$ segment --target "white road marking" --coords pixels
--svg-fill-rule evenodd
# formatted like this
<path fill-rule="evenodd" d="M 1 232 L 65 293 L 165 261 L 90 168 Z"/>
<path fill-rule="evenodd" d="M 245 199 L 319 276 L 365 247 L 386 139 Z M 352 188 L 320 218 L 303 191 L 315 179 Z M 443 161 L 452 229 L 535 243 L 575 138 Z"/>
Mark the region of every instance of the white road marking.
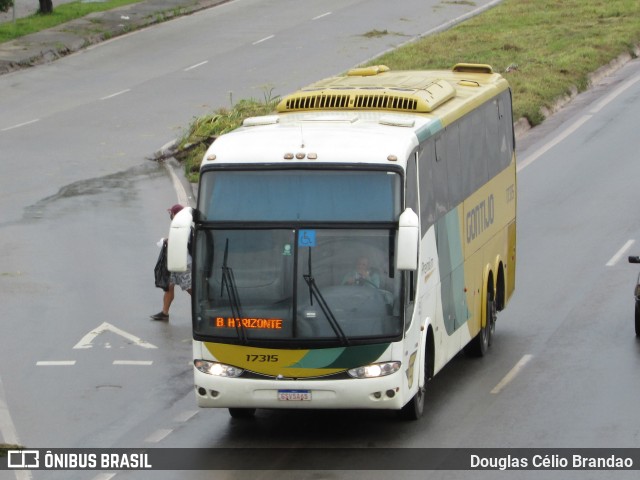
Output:
<path fill-rule="evenodd" d="M 483 12 L 493 7 L 504 0 L 493 0 L 486 4 L 468 12 L 460 16 L 443 23 L 438 26 L 411 38 L 404 42 L 391 46 L 385 51 L 377 53 L 373 56 L 359 63 L 359 65 L 364 65 L 372 61 L 377 59 L 382 55 L 414 42 L 422 38 L 444 31 L 448 30 L 453 26 L 458 24 Z"/>
<path fill-rule="evenodd" d="M 202 62 L 201 62 L 186 68 L 183 70 L 186 72 L 204 65 L 208 63 L 209 61 L 207 60 Z"/>
<path fill-rule="evenodd" d="M 198 413 L 198 411 L 196 410 L 189 410 L 183 412 L 175 417 L 174 416 L 174 421 L 178 423 L 182 423 L 186 422 Z"/>
<path fill-rule="evenodd" d="M 629 88 L 640 80 L 640 74 L 635 77 L 627 81 L 601 100 L 590 110 L 590 114 L 583 116 L 564 131 L 556 138 L 542 147 L 518 164 L 517 171 L 519 172 L 528 166 L 553 147 L 565 139 L 579 128 L 601 110 Z"/>
<path fill-rule="evenodd" d="M 20 445 L 16 429 L 9 411 L 1 377 L 0 379 L 0 433 L 4 441 L 4 443 L 14 445 Z"/>
<path fill-rule="evenodd" d="M 94 480 L 109 480 L 116 476 L 116 473 L 101 473 L 99 474 L 92 479 Z"/>
<path fill-rule="evenodd" d="M 18 437 L 16 429 L 9 411 L 1 377 L 0 379 L 0 438 L 5 444 L 12 445 L 20 445 L 20 441 Z M 14 473 L 16 480 L 32 480 L 32 475 L 30 470 L 15 470 Z"/>
<path fill-rule="evenodd" d="M 312 20 L 317 20 L 323 18 L 332 14 L 332 12 L 327 12 L 325 13 L 312 18 Z"/>
<path fill-rule="evenodd" d="M 516 377 L 521 370 L 533 357 L 533 355 L 528 354 L 523 356 L 520 360 L 491 391 L 490 393 L 494 394 L 498 394 L 503 389 Z"/>
<path fill-rule="evenodd" d="M 135 345 L 143 348 L 152 349 L 158 348 L 156 346 L 147 342 L 132 334 L 126 332 L 106 322 L 104 322 L 98 327 L 83 337 L 73 348 L 76 349 L 81 349 L 92 348 L 92 342 L 97 336 L 107 331 L 110 331 L 125 338 Z"/>
<path fill-rule="evenodd" d="M 275 37 L 275 35 L 271 35 L 259 40 L 252 43 L 252 45 L 257 45 L 264 42 L 269 40 Z"/>
<path fill-rule="evenodd" d="M 114 360 L 112 365 L 131 365 L 144 366 L 148 366 L 153 364 L 153 361 L 143 361 L 123 360 Z"/>
<path fill-rule="evenodd" d="M 38 122 L 41 119 L 36 119 L 18 124 L 8 127 L 4 128 L 1 130 L 0 131 L 8 131 L 14 129 L 15 129 L 28 125 Z"/>
<path fill-rule="evenodd" d="M 38 366 L 72 366 L 76 364 L 76 360 L 64 360 L 62 361 L 39 361 L 35 364 Z"/>
<path fill-rule="evenodd" d="M 145 442 L 150 443 L 157 443 L 164 439 L 165 438 L 174 431 L 171 429 L 159 429 L 153 433 L 148 437 L 145 440 Z"/>
<path fill-rule="evenodd" d="M 105 100 L 110 99 L 117 96 L 121 95 L 130 91 L 130 89 L 127 89 L 120 91 L 106 96 L 99 99 L 101 100 Z"/>
<path fill-rule="evenodd" d="M 585 123 L 593 117 L 592 115 L 584 115 L 577 121 L 566 129 L 561 134 L 526 158 L 524 160 L 517 163 L 517 172 L 521 171 L 532 163 L 552 148 L 561 142 L 578 129 Z"/>
<path fill-rule="evenodd" d="M 32 475 L 30 470 L 15 470 L 14 472 L 16 479 L 17 480 L 32 480 Z"/>
<path fill-rule="evenodd" d="M 640 81 L 640 75 L 625 82 L 612 92 L 599 102 L 596 105 L 591 111 L 591 113 L 597 113 L 612 101 L 619 95 L 639 81 Z"/>
<path fill-rule="evenodd" d="M 165 161 L 163 164 L 165 168 L 169 174 L 173 185 L 176 192 L 178 203 L 184 205 L 188 205 L 190 204 L 188 195 L 179 178 L 169 163 Z"/>
<path fill-rule="evenodd" d="M 621 248 L 606 264 L 606 266 L 613 266 L 619 262 L 620 260 L 631 246 L 635 243 L 635 240 L 631 239 L 626 242 Z"/>
<path fill-rule="evenodd" d="M 100 473 L 94 477 L 93 476 L 93 480 L 110 480 L 117 475 L 114 473 Z"/>
<path fill-rule="evenodd" d="M 93 480 L 110 480 L 118 474 L 115 473 L 100 473 L 94 477 L 93 476 Z"/>

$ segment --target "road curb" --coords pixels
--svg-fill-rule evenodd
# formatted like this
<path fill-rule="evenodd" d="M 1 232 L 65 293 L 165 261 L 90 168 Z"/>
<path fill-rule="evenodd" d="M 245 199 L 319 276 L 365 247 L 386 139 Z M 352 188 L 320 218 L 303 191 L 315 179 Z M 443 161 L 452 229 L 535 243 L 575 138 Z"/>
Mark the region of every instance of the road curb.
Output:
<path fill-rule="evenodd" d="M 620 69 L 630 61 L 640 57 L 640 44 L 633 46 L 632 52 L 626 52 L 596 70 L 588 75 L 588 85 L 585 91 L 591 88 L 608 76 Z M 578 91 L 577 87 L 573 87 L 570 93 L 560 98 L 549 108 L 542 108 L 545 120 L 573 101 L 576 96 L 583 92 Z M 518 120 L 514 123 L 514 130 L 516 139 L 519 139 L 533 128 L 527 119 L 523 117 Z"/>
<path fill-rule="evenodd" d="M 116 37 L 179 17 L 188 15 L 229 2 L 231 0 L 149 0 L 102 12 L 96 12 L 83 17 L 34 34 L 24 36 L 9 42 L 2 43 L 0 50 L 0 75 L 37 65 L 50 62 L 81 50 L 87 47 Z"/>

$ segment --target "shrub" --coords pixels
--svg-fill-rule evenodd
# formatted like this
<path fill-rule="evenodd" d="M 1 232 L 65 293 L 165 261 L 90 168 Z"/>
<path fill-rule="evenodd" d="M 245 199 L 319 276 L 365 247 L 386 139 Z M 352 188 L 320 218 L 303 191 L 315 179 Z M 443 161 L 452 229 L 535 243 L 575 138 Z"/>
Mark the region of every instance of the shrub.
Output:
<path fill-rule="evenodd" d="M 240 101 L 230 109 L 222 108 L 211 114 L 196 118 L 189 126 L 187 131 L 178 144 L 177 151 L 175 158 L 184 163 L 186 177 L 193 182 L 197 181 L 200 163 L 207 149 L 218 136 L 229 132 L 241 126 L 244 119 L 255 116 L 260 116 L 273 113 L 280 98 L 272 98 L 266 95 L 264 100 L 244 99 Z"/>
<path fill-rule="evenodd" d="M 5 12 L 9 10 L 13 5 L 13 0 L 0 0 L 0 12 Z"/>

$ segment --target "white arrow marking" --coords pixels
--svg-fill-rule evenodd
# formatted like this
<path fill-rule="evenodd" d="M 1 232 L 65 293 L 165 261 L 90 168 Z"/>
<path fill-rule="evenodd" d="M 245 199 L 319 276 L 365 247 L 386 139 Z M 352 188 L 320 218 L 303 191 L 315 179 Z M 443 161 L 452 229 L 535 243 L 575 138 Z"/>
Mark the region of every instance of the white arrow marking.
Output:
<path fill-rule="evenodd" d="M 106 322 L 104 322 L 97 328 L 85 335 L 73 348 L 78 349 L 91 348 L 93 340 L 99 335 L 107 331 L 111 331 L 111 332 L 121 336 L 135 345 L 143 348 L 152 349 L 158 348 L 156 346 L 147 342 L 132 334 L 126 332 Z"/>

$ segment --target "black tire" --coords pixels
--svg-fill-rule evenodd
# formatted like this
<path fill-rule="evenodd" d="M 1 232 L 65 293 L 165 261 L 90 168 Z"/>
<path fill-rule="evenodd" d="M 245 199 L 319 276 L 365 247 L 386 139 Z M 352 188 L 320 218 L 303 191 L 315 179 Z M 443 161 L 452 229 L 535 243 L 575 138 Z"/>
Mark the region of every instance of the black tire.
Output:
<path fill-rule="evenodd" d="M 418 390 L 414 396 L 399 412 L 399 416 L 402 420 L 413 421 L 420 419 L 423 415 L 424 411 L 427 383 L 431 377 L 430 364 L 430 351 L 428 345 L 425 352 L 424 379 L 423 386 L 418 388 Z"/>
<path fill-rule="evenodd" d="M 493 338 L 495 330 L 495 325 L 497 314 L 495 298 L 492 292 L 487 293 L 486 312 L 486 321 L 484 327 L 482 327 L 478 333 L 464 349 L 465 353 L 470 356 L 477 357 L 483 357 L 487 352 L 489 347 L 493 342 Z"/>
<path fill-rule="evenodd" d="M 255 415 L 256 409 L 254 408 L 229 408 L 229 413 L 232 418 L 237 419 L 244 419 L 251 418 Z"/>
<path fill-rule="evenodd" d="M 418 391 L 410 401 L 399 411 L 399 415 L 402 420 L 409 420 L 413 421 L 421 418 L 424 412 L 425 395 L 426 383 L 423 387 L 419 387 Z"/>
<path fill-rule="evenodd" d="M 640 336 L 640 301 L 636 300 L 635 309 L 635 330 L 636 336 Z"/>
<path fill-rule="evenodd" d="M 487 321 L 489 325 L 488 334 L 488 347 L 492 346 L 495 333 L 496 322 L 497 318 L 497 305 L 494 294 L 491 294 L 492 299 L 488 302 L 487 309 Z"/>

